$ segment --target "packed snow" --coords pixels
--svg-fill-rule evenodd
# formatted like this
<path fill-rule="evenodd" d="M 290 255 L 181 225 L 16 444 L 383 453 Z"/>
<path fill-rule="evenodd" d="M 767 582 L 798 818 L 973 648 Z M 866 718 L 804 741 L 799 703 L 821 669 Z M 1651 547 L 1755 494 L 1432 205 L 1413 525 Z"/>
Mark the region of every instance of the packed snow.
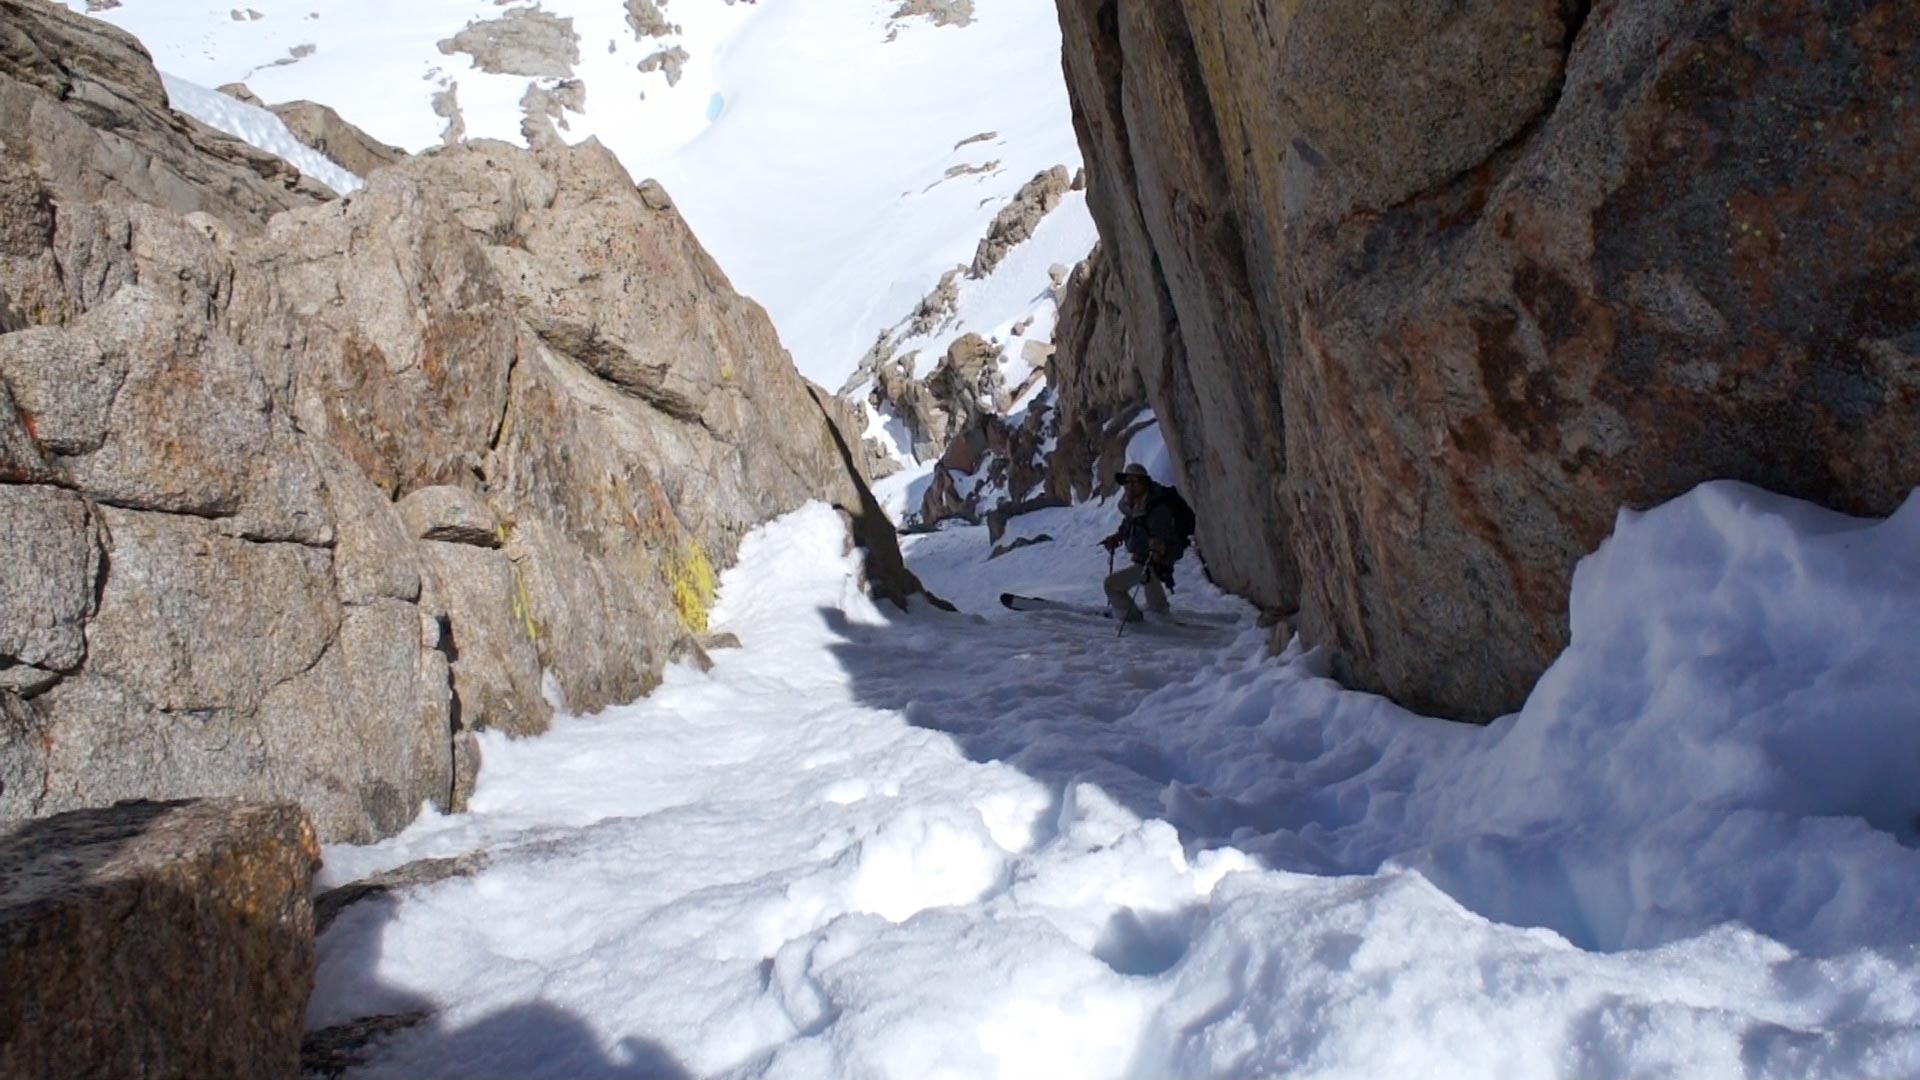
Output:
<path fill-rule="evenodd" d="M 172 108 L 255 147 L 276 155 L 339 194 L 346 194 L 361 188 L 361 178 L 299 141 L 278 117 L 270 111 L 176 77 L 163 74 L 162 79 Z"/>
<path fill-rule="evenodd" d="M 1052 0 L 976 0 L 969 25 L 935 26 L 925 17 L 894 18 L 900 0 L 676 0 L 661 8 L 674 29 L 662 37 L 637 37 L 618 0 L 543 0 L 539 9 L 570 21 L 579 46 L 572 76 L 585 86 L 585 110 L 565 113 L 563 139 L 599 138 L 636 177 L 657 177 L 737 288 L 765 305 L 804 376 L 838 390 L 882 329 L 895 325 L 955 265 L 968 263 L 996 212 L 1035 174 L 1058 164 L 1075 172 L 1081 163 L 1060 68 L 1060 33 Z M 250 0 L 244 7 L 182 0 L 130 0 L 96 14 L 138 35 L 175 85 L 209 87 L 243 80 L 263 101 L 319 100 L 381 140 L 416 151 L 439 144 L 447 119 L 434 111 L 436 95 L 457 99 L 466 136 L 522 142 L 522 99 L 530 86 L 553 90 L 562 80 L 481 71 L 470 56 L 438 48 L 470 23 L 503 15 L 495 0 L 333 0 Z M 1017 265 L 971 286 L 954 330 L 996 334 L 1044 304 L 1048 265 L 1082 259 L 1094 242 L 1091 220 L 1079 195 L 1054 212 Z M 684 49 L 689 57 L 677 84 L 639 64 L 668 47 Z"/>
<path fill-rule="evenodd" d="M 913 567 L 965 613 L 879 608 L 862 595 L 837 515 L 814 505 L 753 534 L 724 580 L 715 623 L 742 638 L 707 674 L 677 666 L 653 697 L 518 743 L 490 735 L 474 806 L 368 848 L 330 847 L 324 877 L 332 885 L 417 859 L 485 852 L 478 873 L 355 905 L 325 934 L 310 1023 L 321 1027 L 369 1013 L 432 1010 L 433 1018 L 381 1045 L 361 1076 L 1091 1077 L 1890 1077 L 1920 1075 L 1920 790 L 1920 494 L 1887 522 L 1850 519 L 1729 482 L 1644 513 L 1622 513 L 1613 537 L 1578 568 L 1572 598 L 1573 641 L 1520 713 L 1484 729 L 1423 718 L 1329 680 L 1326 656 L 1295 644 L 1270 659 L 1250 611 L 1208 586 L 1193 555 L 1178 570 L 1174 620 L 1128 630 L 1089 614 L 1004 612 L 994 600 L 1003 589 L 1096 606 L 1112 506 L 1086 505 L 1018 517 L 1016 533 L 1053 539 L 989 561 L 981 530 L 961 526 L 909 539 Z"/>

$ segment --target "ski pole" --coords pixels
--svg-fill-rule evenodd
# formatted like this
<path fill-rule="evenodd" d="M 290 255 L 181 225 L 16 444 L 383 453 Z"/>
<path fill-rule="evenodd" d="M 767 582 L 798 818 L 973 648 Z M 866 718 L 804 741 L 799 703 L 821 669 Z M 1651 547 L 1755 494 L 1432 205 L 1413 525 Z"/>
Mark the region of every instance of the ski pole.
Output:
<path fill-rule="evenodd" d="M 1117 611 L 1114 616 L 1118 625 L 1117 637 L 1124 637 L 1127 624 L 1127 618 Z M 1138 602 L 1134 596 L 1135 591 L 1141 586 L 1137 583 L 1128 589 L 1127 596 L 1131 610 L 1138 610 Z"/>

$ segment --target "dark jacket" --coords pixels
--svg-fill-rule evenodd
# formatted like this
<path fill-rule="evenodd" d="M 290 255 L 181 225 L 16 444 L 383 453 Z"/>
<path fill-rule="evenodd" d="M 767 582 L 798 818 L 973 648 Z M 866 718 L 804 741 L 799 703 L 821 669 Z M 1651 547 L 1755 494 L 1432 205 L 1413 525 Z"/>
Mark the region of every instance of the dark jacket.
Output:
<path fill-rule="evenodd" d="M 1132 507 L 1123 496 L 1120 504 L 1123 520 L 1119 534 L 1134 564 L 1148 563 L 1154 539 L 1159 540 L 1168 551 L 1178 545 L 1178 523 L 1168 497 L 1170 488 L 1152 481 L 1142 506 Z"/>

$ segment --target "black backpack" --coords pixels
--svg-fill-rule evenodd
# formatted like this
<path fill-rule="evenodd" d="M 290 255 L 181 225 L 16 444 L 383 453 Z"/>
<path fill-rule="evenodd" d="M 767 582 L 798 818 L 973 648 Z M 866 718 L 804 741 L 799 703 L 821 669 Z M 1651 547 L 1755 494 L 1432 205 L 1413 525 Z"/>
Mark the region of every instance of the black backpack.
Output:
<path fill-rule="evenodd" d="M 1163 496 L 1172 512 L 1176 528 L 1176 540 L 1168 552 L 1169 561 L 1177 561 L 1183 556 L 1190 544 L 1197 525 L 1197 518 L 1193 509 L 1174 487 L 1165 485 Z"/>

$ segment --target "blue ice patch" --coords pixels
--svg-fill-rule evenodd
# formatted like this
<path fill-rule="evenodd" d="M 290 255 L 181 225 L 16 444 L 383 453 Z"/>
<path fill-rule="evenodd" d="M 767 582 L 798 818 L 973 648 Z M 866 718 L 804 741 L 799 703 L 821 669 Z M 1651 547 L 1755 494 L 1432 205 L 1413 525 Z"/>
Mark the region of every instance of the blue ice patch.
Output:
<path fill-rule="evenodd" d="M 715 91 L 710 97 L 706 111 L 706 115 L 709 122 L 716 121 L 724 111 L 725 107 L 724 95 Z"/>

